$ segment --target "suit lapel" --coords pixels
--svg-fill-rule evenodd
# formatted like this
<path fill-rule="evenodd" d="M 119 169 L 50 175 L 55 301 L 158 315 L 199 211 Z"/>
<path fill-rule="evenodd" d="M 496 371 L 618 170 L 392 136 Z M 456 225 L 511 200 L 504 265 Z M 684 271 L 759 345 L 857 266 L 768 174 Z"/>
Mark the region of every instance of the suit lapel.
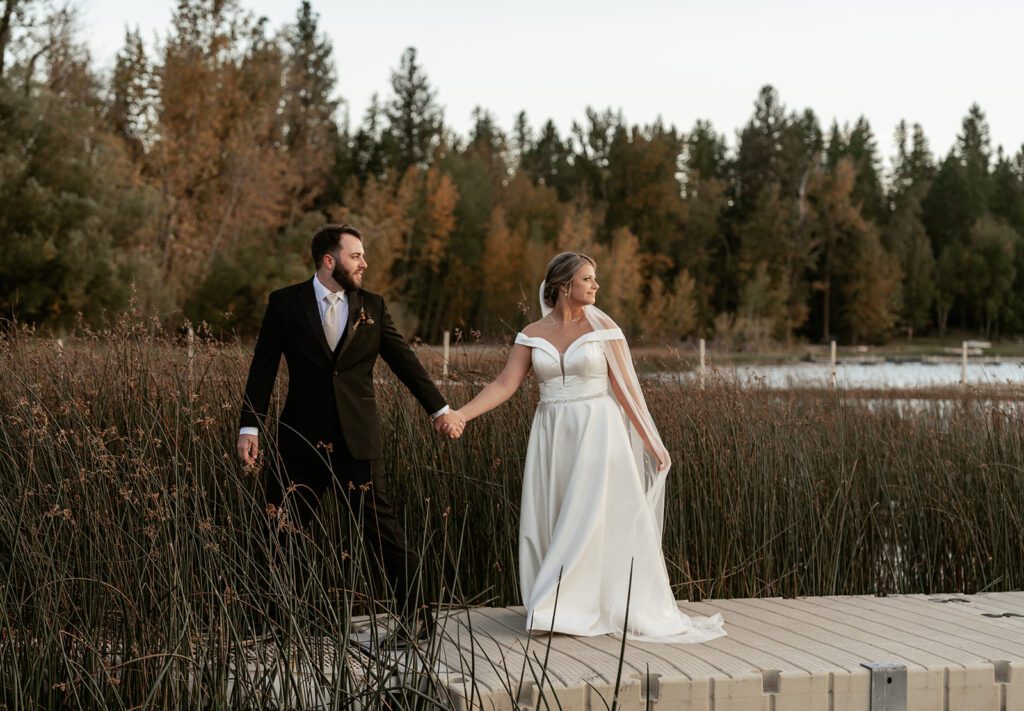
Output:
<path fill-rule="evenodd" d="M 305 315 L 315 340 L 319 345 L 325 356 L 330 360 L 332 356 L 332 352 L 327 343 L 312 282 L 307 281 L 302 284 L 299 294 L 300 306 Z"/>
<path fill-rule="evenodd" d="M 337 354 L 337 359 L 341 358 L 352 341 L 358 329 L 357 324 L 363 303 L 362 294 L 360 290 L 355 290 L 347 294 L 349 310 L 347 327 L 344 338 Z"/>

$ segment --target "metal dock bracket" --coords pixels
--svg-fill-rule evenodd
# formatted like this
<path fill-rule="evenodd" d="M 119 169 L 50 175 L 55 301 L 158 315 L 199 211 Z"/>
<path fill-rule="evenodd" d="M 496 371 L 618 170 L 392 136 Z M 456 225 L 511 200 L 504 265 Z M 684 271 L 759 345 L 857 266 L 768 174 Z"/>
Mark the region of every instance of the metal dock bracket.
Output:
<path fill-rule="evenodd" d="M 869 670 L 871 675 L 870 684 L 870 711 L 906 711 L 907 703 L 907 670 L 904 664 L 892 662 L 878 662 L 874 663 L 864 663 L 860 665 Z"/>

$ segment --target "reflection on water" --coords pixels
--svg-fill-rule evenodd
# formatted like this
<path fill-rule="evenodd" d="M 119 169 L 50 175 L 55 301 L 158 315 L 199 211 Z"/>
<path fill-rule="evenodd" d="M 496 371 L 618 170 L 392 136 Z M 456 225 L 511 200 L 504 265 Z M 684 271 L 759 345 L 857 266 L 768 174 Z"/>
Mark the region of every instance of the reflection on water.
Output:
<path fill-rule="evenodd" d="M 957 385 L 962 377 L 960 363 L 894 363 L 884 362 L 868 364 L 838 364 L 836 370 L 837 385 L 842 388 L 863 389 L 909 388 Z M 708 369 L 707 378 L 718 378 L 744 385 L 756 385 L 771 388 L 810 387 L 831 387 L 831 374 L 829 364 L 812 363 L 726 366 Z M 967 365 L 967 383 L 973 385 L 1024 385 L 1024 362 L 1000 362 L 976 363 Z M 695 370 L 672 374 L 683 382 L 699 379 L 699 373 Z"/>

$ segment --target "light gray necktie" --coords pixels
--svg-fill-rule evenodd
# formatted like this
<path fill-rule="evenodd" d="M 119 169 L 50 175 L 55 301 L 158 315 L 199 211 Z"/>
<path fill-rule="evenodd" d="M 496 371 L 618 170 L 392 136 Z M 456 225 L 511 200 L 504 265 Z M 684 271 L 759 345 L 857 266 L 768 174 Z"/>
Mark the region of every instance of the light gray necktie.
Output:
<path fill-rule="evenodd" d="M 323 324 L 325 334 L 327 342 L 332 351 L 336 348 L 341 335 L 340 318 L 341 307 L 339 303 L 341 300 L 341 295 L 337 293 L 329 293 L 322 298 L 329 304 L 324 315 Z"/>

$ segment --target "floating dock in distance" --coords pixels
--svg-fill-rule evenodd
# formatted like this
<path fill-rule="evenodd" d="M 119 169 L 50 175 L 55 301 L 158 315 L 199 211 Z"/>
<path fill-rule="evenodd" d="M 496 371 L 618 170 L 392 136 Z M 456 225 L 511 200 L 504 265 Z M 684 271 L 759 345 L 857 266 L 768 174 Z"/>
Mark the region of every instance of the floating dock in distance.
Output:
<path fill-rule="evenodd" d="M 622 710 L 739 711 L 1024 711 L 1024 593 L 992 593 L 972 595 L 957 594 L 745 599 L 679 603 L 687 615 L 704 616 L 721 612 L 729 635 L 704 644 L 674 645 L 627 642 L 619 673 L 621 640 L 610 636 L 584 638 L 559 635 L 526 635 L 524 608 L 478 608 L 450 613 L 438 622 L 444 631 L 435 658 L 440 666 L 433 670 L 441 703 L 452 708 L 521 711 L 536 709 L 595 710 L 615 707 Z"/>

